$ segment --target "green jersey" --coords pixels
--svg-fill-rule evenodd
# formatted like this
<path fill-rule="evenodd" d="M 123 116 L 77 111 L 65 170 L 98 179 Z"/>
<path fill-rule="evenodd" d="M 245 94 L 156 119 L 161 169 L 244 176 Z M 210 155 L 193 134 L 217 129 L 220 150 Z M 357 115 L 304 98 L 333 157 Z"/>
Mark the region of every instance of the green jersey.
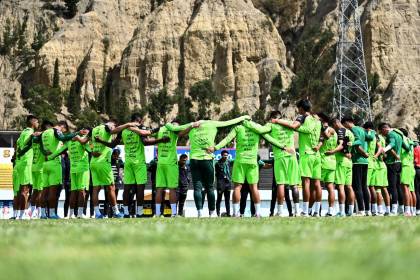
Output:
<path fill-rule="evenodd" d="M 35 172 L 41 171 L 43 168 L 43 164 L 45 160 L 45 157 L 41 149 L 41 143 L 38 141 L 33 140 L 32 146 L 33 152 L 32 171 Z"/>
<path fill-rule="evenodd" d="M 70 165 L 70 172 L 73 173 L 78 173 L 86 171 L 89 171 L 89 156 L 86 147 L 86 145 L 82 145 L 80 142 L 76 141 L 69 141 L 68 143 L 67 141 L 67 146 L 69 155 Z"/>
<path fill-rule="evenodd" d="M 403 147 L 404 147 L 401 151 L 401 155 L 400 159 L 401 159 L 402 166 L 413 166 L 414 162 L 414 144 L 412 140 L 405 136 L 403 138 Z"/>
<path fill-rule="evenodd" d="M 394 130 L 391 130 L 386 137 L 386 143 L 387 147 L 388 145 L 395 151 L 398 156 L 400 156 L 401 152 L 402 144 L 402 137 L 399 133 Z M 398 160 L 393 156 L 392 155 L 390 151 L 389 150 L 386 154 L 385 162 L 388 164 L 391 164 L 396 162 L 400 162 L 400 160 Z"/>
<path fill-rule="evenodd" d="M 58 132 L 55 128 L 51 128 L 46 130 L 42 133 L 42 143 L 44 151 L 45 151 L 50 154 L 55 154 L 58 150 L 62 148 L 63 144 L 56 136 Z M 53 161 L 61 162 L 61 157 L 54 157 Z"/>
<path fill-rule="evenodd" d="M 236 125 L 230 132 L 220 143 L 215 146 L 215 149 L 218 150 L 225 146 L 229 143 L 236 137 L 236 157 L 235 162 L 243 163 L 248 164 L 254 164 L 257 162 L 260 137 L 260 135 L 251 130 L 252 129 L 247 128 L 243 125 Z"/>
<path fill-rule="evenodd" d="M 328 139 L 322 139 L 323 143 L 320 149 L 321 159 L 321 165 L 322 169 L 331 170 L 335 170 L 336 168 L 336 157 L 334 154 L 330 155 L 324 154 L 328 151 L 334 150 L 337 146 L 337 142 L 338 138 L 334 130 L 333 136 L 332 134 Z M 331 130 L 333 129 L 331 128 L 327 128 Z"/>
<path fill-rule="evenodd" d="M 124 129 L 122 133 L 122 140 L 124 144 L 125 150 L 125 162 L 128 163 L 141 164 L 146 162 L 145 157 L 144 145 L 142 139 L 142 137 L 138 134 L 128 129 Z"/>
<path fill-rule="evenodd" d="M 349 153 L 351 149 L 348 145 L 349 142 L 352 143 L 354 142 L 354 136 L 352 132 L 348 129 L 344 128 L 339 128 L 337 131 L 337 143 L 338 143 L 343 140 L 343 150 L 335 154 L 336 158 L 336 161 L 337 165 L 341 165 L 345 167 L 352 167 L 352 160 L 345 156 L 345 154 Z"/>
<path fill-rule="evenodd" d="M 354 164 L 368 164 L 368 159 L 363 156 L 357 149 L 356 147 L 359 146 L 365 151 L 367 151 L 368 146 L 366 140 L 366 130 L 358 126 L 353 126 L 352 131 L 354 135 L 355 139 L 355 140 L 352 144 L 351 155 L 352 153 L 352 160 Z"/>
<path fill-rule="evenodd" d="M 189 133 L 190 147 L 190 158 L 197 160 L 212 160 L 214 156 L 207 153 L 207 148 L 215 146 L 215 138 L 217 134 L 217 129 L 220 127 L 224 127 L 233 125 L 238 123 L 246 119 L 249 119 L 249 116 L 244 116 L 228 121 L 212 121 L 208 120 L 200 121 L 200 126 L 197 128 L 192 128 Z M 165 126 L 168 130 L 173 131 L 179 131 L 183 130 L 179 127 L 171 124 L 166 124 Z"/>
<path fill-rule="evenodd" d="M 369 168 L 373 168 L 375 165 L 376 159 L 375 161 L 374 155 L 376 154 L 377 150 L 377 139 L 375 131 L 371 130 L 367 131 L 365 136 L 367 143 L 367 152 L 369 155 L 368 162 Z"/>
<path fill-rule="evenodd" d="M 34 132 L 35 131 L 31 128 L 25 128 L 20 135 L 18 139 L 16 144 L 17 146 L 17 150 L 23 150 L 31 139 Z M 16 163 L 20 162 L 21 163 L 26 164 L 24 163 L 28 164 L 32 163 L 33 159 L 33 150 L 31 147 L 27 152 L 20 156 L 16 157 Z"/>
<path fill-rule="evenodd" d="M 111 161 L 112 149 L 98 142 L 95 138 L 98 137 L 102 140 L 107 142 L 111 142 L 112 138 L 112 134 L 110 132 L 109 128 L 105 125 L 104 124 L 96 127 L 92 130 L 92 143 L 93 145 L 92 152 L 99 153 L 100 153 L 100 156 L 91 158 L 91 164 L 98 163 L 110 163 Z"/>
<path fill-rule="evenodd" d="M 157 138 L 160 139 L 165 137 L 169 137 L 169 142 L 165 143 L 162 143 L 162 142 L 158 144 L 158 160 L 160 164 L 176 164 L 178 159 L 177 154 L 177 149 L 178 134 L 177 132 L 171 131 L 165 126 L 164 126 L 159 129 L 159 130 L 157 134 Z M 192 124 L 184 124 L 186 125 L 176 127 L 179 129 L 184 130 L 192 126 L 190 125 Z"/>
<path fill-rule="evenodd" d="M 299 133 L 299 152 L 301 155 L 306 154 L 320 154 L 313 149 L 318 145 L 320 137 L 322 124 L 319 119 L 312 115 L 308 115 L 306 116 L 300 116 L 295 120 L 301 123 L 301 126 L 297 130 Z"/>

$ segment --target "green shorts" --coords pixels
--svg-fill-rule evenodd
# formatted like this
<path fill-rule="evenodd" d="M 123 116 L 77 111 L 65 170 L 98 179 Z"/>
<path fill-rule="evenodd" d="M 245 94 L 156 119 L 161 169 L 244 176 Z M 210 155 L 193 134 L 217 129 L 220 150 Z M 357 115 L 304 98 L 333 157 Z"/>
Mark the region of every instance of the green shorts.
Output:
<path fill-rule="evenodd" d="M 56 186 L 62 184 L 62 168 L 61 163 L 54 160 L 52 161 L 48 161 L 44 162 L 43 167 L 43 181 L 44 187 Z"/>
<path fill-rule="evenodd" d="M 401 171 L 401 184 L 402 184 L 410 186 L 415 179 L 415 170 L 413 165 L 403 165 Z"/>
<path fill-rule="evenodd" d="M 342 166 L 344 165 L 337 164 L 336 170 L 335 173 L 335 183 L 336 185 L 340 185 L 351 186 L 352 184 L 352 167 Z"/>
<path fill-rule="evenodd" d="M 158 162 L 157 166 L 156 181 L 156 187 L 159 188 L 165 188 L 174 189 L 178 187 L 179 169 L 177 164 L 159 164 Z"/>
<path fill-rule="evenodd" d="M 71 173 L 71 191 L 76 191 L 80 190 L 89 189 L 90 177 L 90 172 L 88 171 L 83 171 L 81 172 Z"/>
<path fill-rule="evenodd" d="M 146 184 L 148 179 L 147 174 L 147 168 L 146 163 L 137 163 L 135 164 L 130 162 L 126 162 L 124 166 L 124 178 L 123 180 L 125 185 L 142 185 Z"/>
<path fill-rule="evenodd" d="M 242 184 L 246 181 L 249 184 L 257 184 L 259 180 L 259 168 L 257 163 L 253 164 L 241 163 L 235 161 L 233 166 L 232 175 L 232 181 L 235 183 Z"/>
<path fill-rule="evenodd" d="M 23 185 L 32 185 L 32 164 L 27 164 L 26 162 L 16 163 L 17 178 L 19 187 Z"/>
<path fill-rule="evenodd" d="M 42 170 L 40 171 L 34 171 L 32 172 L 33 184 L 33 189 L 35 190 L 42 191 L 44 187 L 43 178 L 43 172 Z"/>
<path fill-rule="evenodd" d="M 19 192 L 19 187 L 20 189 L 18 174 L 16 167 L 16 165 L 13 169 L 12 178 L 13 184 L 13 188 L 14 196 L 18 196 L 17 195 Z"/>
<path fill-rule="evenodd" d="M 114 184 L 114 178 L 111 165 L 110 163 L 91 163 L 90 167 L 91 169 L 92 182 L 94 187 L 101 186 L 110 186 Z"/>
<path fill-rule="evenodd" d="M 368 186 L 383 187 L 387 187 L 388 185 L 387 171 L 386 166 L 385 168 L 375 169 L 373 171 L 371 183 L 372 184 Z"/>
<path fill-rule="evenodd" d="M 292 186 L 299 185 L 300 183 L 299 168 L 296 156 L 286 157 L 276 158 L 274 162 L 274 172 L 275 180 L 277 185 L 288 185 Z"/>
<path fill-rule="evenodd" d="M 321 179 L 321 157 L 317 154 L 305 154 L 305 153 L 301 155 L 299 163 L 300 173 L 301 177 L 304 177 L 314 179 Z"/>
<path fill-rule="evenodd" d="M 335 170 L 323 169 L 322 168 L 321 175 L 321 181 L 325 183 L 334 183 L 335 181 Z"/>
<path fill-rule="evenodd" d="M 374 168 L 370 168 L 369 166 L 367 174 L 367 185 L 368 187 L 373 186 L 374 186 L 373 183 L 374 179 L 373 175 L 374 177 Z"/>

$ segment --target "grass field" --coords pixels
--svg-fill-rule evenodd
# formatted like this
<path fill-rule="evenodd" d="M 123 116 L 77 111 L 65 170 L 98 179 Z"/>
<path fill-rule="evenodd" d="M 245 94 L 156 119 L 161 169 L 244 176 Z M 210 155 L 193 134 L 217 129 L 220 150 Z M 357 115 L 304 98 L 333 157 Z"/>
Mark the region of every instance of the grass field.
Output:
<path fill-rule="evenodd" d="M 357 218 L 334 218 L 232 219 L 154 219 L 110 220 L 0 221 L 0 279 L 164 279 L 271 279 L 420 279 L 420 219 L 397 217 L 361 217 Z"/>

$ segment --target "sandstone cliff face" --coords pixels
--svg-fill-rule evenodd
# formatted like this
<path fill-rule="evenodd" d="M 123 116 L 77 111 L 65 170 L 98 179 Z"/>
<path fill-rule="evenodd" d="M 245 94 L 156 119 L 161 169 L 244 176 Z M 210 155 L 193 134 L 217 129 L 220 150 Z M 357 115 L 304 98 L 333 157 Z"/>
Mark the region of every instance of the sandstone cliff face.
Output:
<path fill-rule="evenodd" d="M 399 127 L 407 127 L 411 130 L 419 126 L 420 113 L 420 3 L 416 0 L 383 0 L 379 1 L 373 0 L 367 7 L 365 13 L 366 18 L 364 22 L 365 36 L 366 63 L 369 73 L 379 73 L 380 83 L 379 89 L 383 92 L 374 98 L 373 109 L 376 114 L 380 114 L 388 121 Z"/>
<path fill-rule="evenodd" d="M 261 94 L 261 82 L 270 81 L 280 71 L 286 83 L 290 80 L 291 72 L 286 66 L 286 51 L 283 42 L 276 29 L 268 17 L 256 9 L 250 1 L 234 0 L 227 1 L 215 0 L 196 1 L 175 0 L 164 4 L 146 18 L 139 27 L 124 53 L 121 63 L 120 82 L 119 91 L 127 91 L 131 99 L 131 104 L 139 104 L 145 105 L 149 94 L 166 86 L 171 92 L 180 86 L 188 93 L 188 89 L 196 82 L 210 78 L 217 93 L 225 102 L 221 108 L 223 113 L 233 108 L 232 99 L 236 99 L 240 108 L 251 113 L 260 107 L 259 98 Z"/>

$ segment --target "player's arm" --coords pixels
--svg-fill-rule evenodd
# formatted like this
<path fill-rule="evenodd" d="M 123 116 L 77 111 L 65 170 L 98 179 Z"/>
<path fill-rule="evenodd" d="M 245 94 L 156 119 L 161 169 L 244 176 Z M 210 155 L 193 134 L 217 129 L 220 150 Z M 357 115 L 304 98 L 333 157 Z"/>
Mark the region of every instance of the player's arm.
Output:
<path fill-rule="evenodd" d="M 387 137 L 389 143 L 388 144 L 383 150 L 384 154 L 385 153 L 391 150 L 392 149 L 394 149 L 396 145 L 396 141 L 394 137 L 390 136 Z"/>
<path fill-rule="evenodd" d="M 404 139 L 403 139 L 402 143 L 402 147 L 405 151 L 409 152 L 407 151 L 410 151 L 410 147 L 411 148 L 409 143 L 407 142 L 409 141 L 404 141 Z"/>
<path fill-rule="evenodd" d="M 263 126 L 255 122 L 248 120 L 244 120 L 242 125 L 249 129 L 255 133 L 260 134 L 265 134 L 270 132 L 272 128 L 271 129 L 271 124 L 266 124 L 268 125 Z"/>
<path fill-rule="evenodd" d="M 249 120 L 251 119 L 250 116 L 246 115 L 227 121 L 203 121 L 204 123 L 208 123 L 218 128 L 223 127 L 231 126 L 239 123 L 245 120 Z"/>
<path fill-rule="evenodd" d="M 352 145 L 358 153 L 359 152 L 363 157 L 367 158 L 369 157 L 368 153 L 365 151 L 361 145 L 362 144 L 360 132 L 358 130 L 357 133 L 354 133 L 355 139 L 355 140 L 352 144 Z M 364 131 L 363 134 L 365 134 Z"/>
<path fill-rule="evenodd" d="M 285 151 L 291 154 L 294 154 L 296 149 L 292 148 L 285 147 L 285 145 L 281 143 L 278 139 L 276 139 L 269 134 L 267 133 L 268 134 L 264 134 L 261 136 L 271 144 L 279 148 L 280 149 Z"/>
<path fill-rule="evenodd" d="M 378 140 L 376 144 L 377 150 L 377 151 L 374 156 L 374 158 L 378 159 L 379 157 L 383 152 L 383 148 L 379 142 Z"/>
<path fill-rule="evenodd" d="M 105 141 L 96 135 L 95 140 L 96 141 L 101 144 L 105 146 L 110 148 L 114 148 L 121 143 L 122 135 L 120 131 L 115 139 L 110 142 Z"/>
<path fill-rule="evenodd" d="M 57 150 L 51 154 L 46 157 L 47 160 L 52 160 L 63 153 L 65 151 L 68 149 L 68 143 L 70 142 L 65 142 L 62 147 L 61 147 Z"/>
<path fill-rule="evenodd" d="M 217 150 L 219 150 L 224 147 L 232 141 L 236 136 L 237 132 L 236 133 L 236 128 L 233 128 L 225 138 L 219 143 L 214 147 L 208 147 L 207 150 L 208 153 L 212 153 Z"/>
<path fill-rule="evenodd" d="M 161 138 L 142 138 L 142 141 L 145 146 L 155 145 L 161 143 L 166 143 L 170 141 L 169 137 L 163 137 Z"/>
<path fill-rule="evenodd" d="M 190 129 L 194 127 L 198 127 L 200 122 L 193 122 L 191 123 L 190 123 L 182 125 L 175 125 L 171 123 L 169 123 L 165 124 L 165 128 L 172 132 L 182 132 L 182 131 Z"/>
<path fill-rule="evenodd" d="M 75 136 L 72 140 L 72 141 L 76 141 L 83 145 L 87 144 L 90 140 L 90 138 L 88 137 L 81 137 L 79 135 Z"/>
<path fill-rule="evenodd" d="M 128 122 L 130 123 L 126 123 L 122 125 L 118 126 L 111 130 L 110 131 L 111 134 L 117 134 L 121 132 L 125 129 L 132 127 L 137 127 L 139 124 L 136 122 Z"/>
<path fill-rule="evenodd" d="M 280 119 L 272 119 L 271 122 L 275 124 L 278 124 L 291 129 L 296 130 L 304 123 L 305 116 L 300 116 L 294 121 L 292 121 Z"/>

